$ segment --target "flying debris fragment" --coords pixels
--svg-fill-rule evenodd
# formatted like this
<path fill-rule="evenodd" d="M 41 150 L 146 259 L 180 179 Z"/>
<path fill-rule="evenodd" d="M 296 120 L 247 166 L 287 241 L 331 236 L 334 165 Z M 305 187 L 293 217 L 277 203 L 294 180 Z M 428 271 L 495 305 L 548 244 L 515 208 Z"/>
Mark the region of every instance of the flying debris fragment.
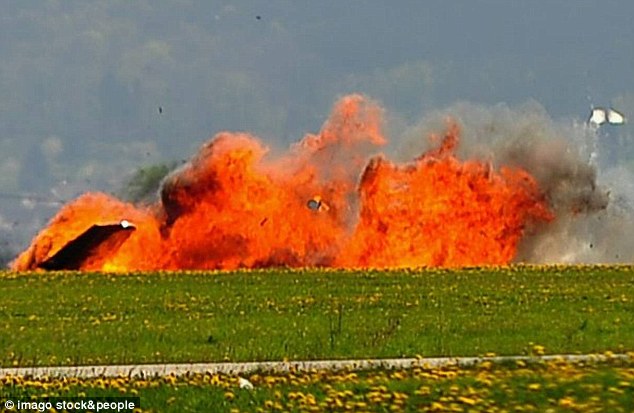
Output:
<path fill-rule="evenodd" d="M 315 211 L 327 211 L 330 209 L 328 205 L 324 202 L 323 201 L 319 195 L 316 195 L 307 202 L 307 207 L 312 210 Z"/>
<path fill-rule="evenodd" d="M 597 127 L 602 125 L 606 123 L 606 122 L 612 125 L 620 125 L 626 122 L 625 116 L 623 114 L 612 108 L 606 109 L 598 107 L 596 108 L 592 108 L 590 116 L 588 120 L 588 124 L 593 125 Z"/>

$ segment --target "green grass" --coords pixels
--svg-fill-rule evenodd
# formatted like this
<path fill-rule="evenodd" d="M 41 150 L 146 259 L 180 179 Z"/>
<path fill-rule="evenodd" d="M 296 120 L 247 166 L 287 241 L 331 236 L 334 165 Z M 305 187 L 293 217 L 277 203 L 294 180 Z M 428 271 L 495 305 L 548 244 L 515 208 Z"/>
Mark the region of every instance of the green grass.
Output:
<path fill-rule="evenodd" d="M 329 412 L 358 411 L 387 412 L 393 411 L 516 412 L 630 412 L 634 402 L 634 359 L 623 360 L 612 359 L 604 362 L 566 362 L 560 361 L 499 364 L 484 362 L 471 368 L 446 367 L 433 369 L 417 366 L 409 369 L 350 372 L 317 371 L 300 373 L 270 374 L 252 374 L 246 378 L 254 385 L 254 389 L 240 389 L 237 377 L 223 375 L 197 374 L 148 378 L 133 377 L 78 379 L 33 378 L 11 377 L 0 379 L 0 405 L 5 404 L 3 399 L 40 401 L 45 397 L 125 397 L 139 397 L 143 412 L 223 412 L 256 411 Z"/>
<path fill-rule="evenodd" d="M 114 275 L 74 273 L 0 274 L 0 362 L 3 366 L 60 365 L 101 363 L 190 362 L 380 357 L 500 354 L 522 354 L 533 342 L 545 347 L 547 353 L 626 351 L 634 349 L 634 267 L 558 267 L 517 267 L 492 269 L 367 272 L 307 270 L 242 271 L 229 273 L 169 273 Z"/>

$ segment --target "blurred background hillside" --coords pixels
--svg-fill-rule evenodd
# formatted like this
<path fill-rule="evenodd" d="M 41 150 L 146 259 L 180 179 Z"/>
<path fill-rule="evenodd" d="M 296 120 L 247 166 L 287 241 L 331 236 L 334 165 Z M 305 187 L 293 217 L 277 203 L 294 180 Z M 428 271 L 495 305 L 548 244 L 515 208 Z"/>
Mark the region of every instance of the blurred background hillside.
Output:
<path fill-rule="evenodd" d="M 584 122 L 592 105 L 615 107 L 634 120 L 634 2 L 626 0 L 444 1 L 330 1 L 310 2 L 282 1 L 193 1 L 183 0 L 141 1 L 3 0 L 0 18 L 0 249 L 6 257 L 21 248 L 64 202 L 87 190 L 118 192 L 141 168 L 169 164 L 188 158 L 204 140 L 222 130 L 250 131 L 270 145 L 284 147 L 309 132 L 318 132 L 335 98 L 356 91 L 378 100 L 387 110 L 390 128 L 414 124 L 430 111 L 464 101 L 485 105 L 520 105 L 534 100 L 553 118 L 566 122 Z M 631 123 L 608 134 L 614 161 L 634 170 Z"/>

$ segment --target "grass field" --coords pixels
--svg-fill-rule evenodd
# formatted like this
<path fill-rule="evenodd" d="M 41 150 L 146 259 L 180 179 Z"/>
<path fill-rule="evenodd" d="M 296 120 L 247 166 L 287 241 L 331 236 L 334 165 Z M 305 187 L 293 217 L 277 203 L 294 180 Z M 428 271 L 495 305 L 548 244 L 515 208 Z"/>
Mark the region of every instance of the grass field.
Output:
<path fill-rule="evenodd" d="M 543 353 L 621 352 L 634 350 L 634 268 L 630 267 L 517 267 L 493 269 L 394 271 L 369 271 L 277 270 L 222 273 L 168 273 L 116 275 L 69 273 L 0 273 L 0 364 L 11 366 L 176 362 L 243 361 L 265 360 L 460 355 Z"/>
<path fill-rule="evenodd" d="M 466 412 L 631 412 L 634 405 L 634 358 L 624 360 L 611 359 L 605 362 L 518 362 L 503 364 L 482 363 L 471 368 L 446 367 L 433 369 L 420 366 L 407 369 L 358 372 L 342 371 L 338 372 L 324 371 L 278 374 L 253 374 L 248 377 L 254 389 L 241 389 L 237 377 L 223 375 L 199 374 L 178 377 L 132 378 L 127 377 L 82 379 L 72 379 L 6 377 L 0 381 L 0 406 L 7 399 L 31 400 L 31 397 L 106 396 L 139 396 L 142 412 L 269 412 L 280 411 L 303 412 L 380 412 L 403 411 L 439 412 L 443 411 Z"/>

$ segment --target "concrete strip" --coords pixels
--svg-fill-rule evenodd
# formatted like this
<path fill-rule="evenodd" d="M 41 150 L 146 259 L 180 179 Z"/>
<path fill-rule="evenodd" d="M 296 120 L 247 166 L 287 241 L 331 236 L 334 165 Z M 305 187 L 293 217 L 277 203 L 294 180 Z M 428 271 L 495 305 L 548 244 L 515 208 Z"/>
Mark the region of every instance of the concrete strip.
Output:
<path fill-rule="evenodd" d="M 76 377 L 80 378 L 130 376 L 135 377 L 146 377 L 163 376 L 172 374 L 177 376 L 189 373 L 199 373 L 243 375 L 259 372 L 267 372 L 272 373 L 279 372 L 325 370 L 365 370 L 378 368 L 395 369 L 409 368 L 419 366 L 426 368 L 438 368 L 453 365 L 464 367 L 487 361 L 498 363 L 508 361 L 546 361 L 561 360 L 570 362 L 599 361 L 614 358 L 626 360 L 632 357 L 627 354 L 589 354 L 583 355 L 510 356 L 482 357 L 447 357 L 425 358 L 403 358 L 360 360 L 282 361 L 254 362 L 188 363 L 120 365 L 62 366 L 0 368 L 0 377 L 12 376 L 51 377 Z"/>

